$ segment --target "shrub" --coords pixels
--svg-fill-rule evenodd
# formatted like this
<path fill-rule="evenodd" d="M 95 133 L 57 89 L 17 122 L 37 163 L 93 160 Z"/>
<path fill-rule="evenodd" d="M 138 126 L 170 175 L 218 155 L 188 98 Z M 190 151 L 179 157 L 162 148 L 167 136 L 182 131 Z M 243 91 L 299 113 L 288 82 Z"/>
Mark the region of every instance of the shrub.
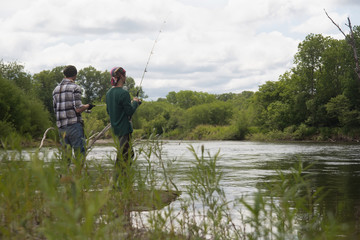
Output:
<path fill-rule="evenodd" d="M 185 113 L 184 120 L 185 124 L 183 125 L 188 129 L 192 129 L 199 125 L 218 125 L 223 126 L 229 124 L 233 113 L 232 104 L 225 102 L 217 101 L 212 103 L 197 105 L 188 109 Z"/>
<path fill-rule="evenodd" d="M 44 108 L 43 104 L 39 100 L 35 99 L 29 94 L 25 94 L 23 90 L 16 86 L 15 84 L 8 80 L 3 78 L 0 75 L 0 118 L 3 123 L 6 122 L 5 126 L 2 131 L 7 132 L 11 130 L 15 130 L 18 134 L 23 135 L 29 135 L 33 137 L 39 137 L 43 134 L 44 130 L 51 126 L 50 117 L 48 112 Z M 0 134 L 0 138 L 7 137 Z"/>
<path fill-rule="evenodd" d="M 303 140 L 307 138 L 308 137 L 313 136 L 316 132 L 317 131 L 316 128 L 312 127 L 309 127 L 303 123 L 302 123 L 294 133 L 293 135 L 295 140 Z"/>
<path fill-rule="evenodd" d="M 15 132 L 15 130 L 12 123 L 11 122 L 3 121 L 0 120 L 0 139 L 4 138 L 4 137 L 8 136 L 13 132 Z"/>

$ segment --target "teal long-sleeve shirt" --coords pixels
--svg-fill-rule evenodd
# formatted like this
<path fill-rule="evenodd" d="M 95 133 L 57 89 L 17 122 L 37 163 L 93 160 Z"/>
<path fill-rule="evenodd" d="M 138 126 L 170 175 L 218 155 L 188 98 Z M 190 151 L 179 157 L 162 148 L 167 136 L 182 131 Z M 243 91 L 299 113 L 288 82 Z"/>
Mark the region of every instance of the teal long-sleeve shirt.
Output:
<path fill-rule="evenodd" d="M 109 114 L 110 118 L 111 125 L 115 135 L 118 136 L 123 136 L 133 132 L 132 124 L 129 120 L 136 110 L 139 104 L 135 101 L 131 102 L 130 96 L 129 92 L 120 87 L 116 87 L 109 90 L 106 95 L 107 113 Z"/>

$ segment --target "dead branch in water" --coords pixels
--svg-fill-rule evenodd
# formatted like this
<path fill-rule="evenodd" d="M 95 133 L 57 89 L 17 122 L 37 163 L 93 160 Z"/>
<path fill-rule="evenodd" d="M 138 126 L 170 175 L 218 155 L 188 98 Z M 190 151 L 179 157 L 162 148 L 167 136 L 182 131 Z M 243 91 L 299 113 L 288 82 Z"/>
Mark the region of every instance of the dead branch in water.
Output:
<path fill-rule="evenodd" d="M 44 141 L 46 138 L 46 136 L 49 130 L 56 130 L 52 127 L 49 128 L 44 132 L 43 137 L 40 144 L 39 149 L 41 149 L 43 145 Z"/>
<path fill-rule="evenodd" d="M 111 126 L 110 122 L 103 130 L 96 134 L 96 137 L 95 134 L 89 138 L 89 143 L 87 147 L 88 149 L 89 152 L 89 150 L 97 140 L 103 136 L 111 127 Z"/>
<path fill-rule="evenodd" d="M 111 128 L 111 124 L 109 123 L 103 130 L 96 134 L 95 134 L 89 138 L 89 143 L 87 147 L 88 151 L 98 139 L 99 139 Z M 44 132 L 43 137 L 40 144 L 39 149 L 41 149 L 43 145 L 44 141 L 49 130 L 55 130 L 55 128 L 51 127 Z"/>

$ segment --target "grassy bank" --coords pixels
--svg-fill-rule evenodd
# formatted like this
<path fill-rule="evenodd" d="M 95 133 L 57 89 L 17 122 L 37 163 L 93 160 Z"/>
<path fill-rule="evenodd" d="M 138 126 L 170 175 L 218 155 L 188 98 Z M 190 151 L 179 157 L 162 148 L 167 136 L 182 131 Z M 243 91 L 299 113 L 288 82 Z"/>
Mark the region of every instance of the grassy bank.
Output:
<path fill-rule="evenodd" d="M 339 236 L 351 236 L 354 232 L 351 226 L 344 226 L 336 222 L 336 216 L 330 216 L 319 207 L 325 194 L 321 189 L 312 189 L 311 184 L 311 176 L 306 173 L 308 169 L 303 167 L 301 161 L 287 174 L 279 171 L 276 179 L 258 187 L 258 192 L 253 195 L 229 201 L 220 183 L 223 175 L 216 166 L 221 154 L 210 155 L 203 145 L 199 154 L 192 147 L 188 148 L 194 155 L 185 177 L 190 183 L 179 190 L 173 180 L 173 160 L 165 160 L 162 156 L 162 142 L 157 140 L 148 140 L 137 147 L 137 156 L 141 155 L 145 160 L 145 165 L 138 163 L 136 159 L 119 172 L 119 181 L 115 185 L 113 168 L 105 167 L 95 162 L 88 162 L 81 169 L 78 159 L 71 159 L 74 164 L 69 167 L 65 155 L 61 154 L 61 150 L 51 159 L 44 159 L 39 152 L 32 153 L 29 160 L 20 149 L 6 149 L 1 152 L 0 185 L 0 238 L 5 239 L 137 239 L 335 239 Z M 169 202 L 164 205 L 164 198 L 156 194 L 160 191 L 171 192 L 182 191 L 181 198 L 175 198 L 180 207 L 176 208 Z M 148 210 L 145 215 L 139 210 L 139 206 L 144 210 Z"/>
<path fill-rule="evenodd" d="M 176 140 L 241 140 L 266 142 L 287 141 L 326 142 L 360 142 L 360 129 L 358 130 L 347 131 L 343 129 L 336 129 L 322 128 L 318 129 L 314 128 L 308 128 L 304 126 L 297 128 L 293 127 L 284 129 L 284 131 L 280 131 L 276 130 L 263 132 L 257 128 L 250 128 L 243 132 L 243 133 L 239 133 L 234 126 L 221 126 L 201 125 L 189 132 L 182 132 L 177 130 L 169 132 L 165 132 L 161 134 L 161 139 Z M 12 134 L 7 137 L 2 139 L 1 142 L 0 148 L 4 149 L 9 148 L 37 148 L 41 145 L 42 139 L 40 138 L 34 139 L 28 136 L 21 136 L 17 134 Z M 59 147 L 59 142 L 56 130 L 51 130 L 43 142 L 43 147 Z M 111 136 L 111 130 L 109 130 L 104 137 L 96 141 L 94 145 L 108 145 L 113 143 Z M 146 140 L 150 136 L 141 129 L 134 129 L 133 138 L 137 140 Z M 86 136 L 89 137 L 97 133 L 92 130 L 87 132 Z M 99 131 L 103 130 L 99 126 Z M 243 136 L 239 137 L 242 134 Z"/>
<path fill-rule="evenodd" d="M 177 129 L 169 132 L 163 132 L 161 135 L 163 139 L 178 140 L 233 140 L 264 141 L 301 141 L 324 142 L 360 142 L 360 129 L 352 129 L 351 131 L 339 128 L 311 128 L 304 125 L 297 127 L 291 127 L 287 128 L 282 131 L 277 130 L 267 131 L 255 127 L 251 127 L 246 129 L 240 130 L 233 126 L 222 126 L 200 125 L 190 131 L 181 131 Z M 134 137 L 137 139 L 148 138 L 147 134 L 141 129 L 134 129 Z"/>

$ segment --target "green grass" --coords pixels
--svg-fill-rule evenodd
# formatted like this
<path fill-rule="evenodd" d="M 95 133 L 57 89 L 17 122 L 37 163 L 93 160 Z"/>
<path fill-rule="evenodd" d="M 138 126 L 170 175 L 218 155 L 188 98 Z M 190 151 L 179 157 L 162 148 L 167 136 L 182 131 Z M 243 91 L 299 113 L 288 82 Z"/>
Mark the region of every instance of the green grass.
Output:
<path fill-rule="evenodd" d="M 87 163 L 82 171 L 68 165 L 60 150 L 50 161 L 37 152 L 30 154 L 30 159 L 25 159 L 22 149 L 15 143 L 16 148 L 1 150 L 0 185 L 0 239 L 185 239 L 336 239 L 340 235 L 349 234 L 350 227 L 336 223 L 336 216 L 329 215 L 319 207 L 326 193 L 321 189 L 312 189 L 310 176 L 305 173 L 307 169 L 300 162 L 288 174 L 278 171 L 277 178 L 267 184 L 258 187 L 258 192 L 252 196 L 248 196 L 229 202 L 220 182 L 223 176 L 217 165 L 220 156 L 219 152 L 212 156 L 203 145 L 198 155 L 191 145 L 188 150 L 194 154 L 186 177 L 190 183 L 181 189 L 182 195 L 177 199 L 179 207 L 175 209 L 173 204 L 163 204 L 164 200 L 157 190 L 180 192 L 174 181 L 175 170 L 173 164 L 175 160 L 165 160 L 162 155 L 163 144 L 160 140 L 152 138 L 137 147 L 137 152 L 145 161 L 140 164 L 137 158 L 120 173 L 121 191 L 113 188 L 113 170 L 91 162 Z M 149 210 L 144 218 L 144 213 L 138 212 L 139 207 Z"/>

